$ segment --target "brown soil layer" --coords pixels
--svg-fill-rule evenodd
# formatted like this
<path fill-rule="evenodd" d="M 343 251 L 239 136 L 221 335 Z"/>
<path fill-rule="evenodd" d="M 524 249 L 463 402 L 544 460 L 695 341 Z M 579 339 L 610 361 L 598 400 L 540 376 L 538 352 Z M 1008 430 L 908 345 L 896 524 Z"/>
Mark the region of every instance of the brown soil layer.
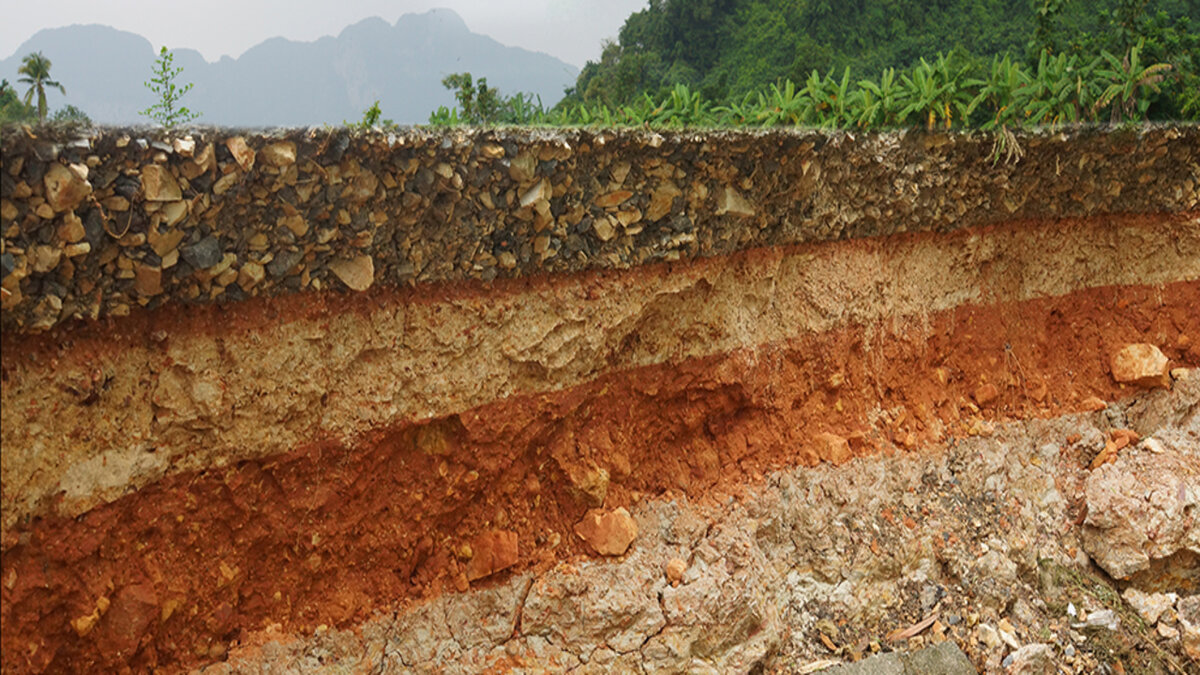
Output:
<path fill-rule="evenodd" d="M 377 430 L 352 447 L 330 442 L 305 445 L 282 455 L 172 476 L 74 519 L 49 517 L 18 527 L 17 542 L 2 553 L 3 667 L 14 672 L 116 670 L 123 666 L 176 668 L 220 657 L 238 635 L 277 623 L 288 633 L 355 624 L 382 610 L 468 585 L 456 550 L 482 532 L 507 529 L 519 537 L 518 571 L 585 554 L 570 528 L 596 500 L 613 507 L 677 491 L 703 501 L 736 492 L 770 470 L 832 459 L 816 440 L 825 431 L 848 439 L 856 456 L 978 432 L 991 419 L 1055 416 L 1133 394 L 1110 379 L 1107 356 L 1129 341 L 1158 343 L 1175 365 L 1200 366 L 1200 281 L 1159 286 L 1105 287 L 1021 302 L 966 305 L 912 319 L 856 324 L 713 355 L 607 373 L 590 382 L 556 391 L 514 396 L 431 421 Z"/>

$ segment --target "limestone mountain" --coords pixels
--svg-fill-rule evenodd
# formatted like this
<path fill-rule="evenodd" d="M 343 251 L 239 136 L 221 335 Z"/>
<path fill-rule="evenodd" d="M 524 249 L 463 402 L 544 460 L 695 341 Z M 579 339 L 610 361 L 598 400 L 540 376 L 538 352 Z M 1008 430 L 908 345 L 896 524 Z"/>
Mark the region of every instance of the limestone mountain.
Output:
<path fill-rule="evenodd" d="M 439 105 L 453 106 L 453 96 L 440 85 L 445 74 L 469 71 L 507 94 L 523 91 L 539 95 L 547 106 L 557 102 L 578 75 L 578 68 L 545 54 L 508 46 L 470 30 L 455 12 L 442 9 L 419 14 L 405 14 L 393 24 L 371 17 L 346 28 L 339 34 L 307 43 L 272 37 L 235 58 L 225 57 L 211 64 L 193 49 L 175 49 L 175 65 L 185 68 L 178 80 L 195 84 L 183 104 L 202 113 L 201 123 L 240 126 L 317 125 L 355 121 L 377 99 L 385 117 L 400 123 L 423 123 Z M 52 63 L 52 76 L 66 87 L 66 97 L 56 91 L 48 94 L 51 110 L 70 102 L 85 111 L 94 121 L 106 123 L 145 122 L 138 114 L 155 101 L 143 84 L 150 77 L 157 50 L 139 35 L 99 25 L 76 25 L 40 31 L 0 63 L 0 75 L 15 83 L 22 56 L 40 50 Z"/>

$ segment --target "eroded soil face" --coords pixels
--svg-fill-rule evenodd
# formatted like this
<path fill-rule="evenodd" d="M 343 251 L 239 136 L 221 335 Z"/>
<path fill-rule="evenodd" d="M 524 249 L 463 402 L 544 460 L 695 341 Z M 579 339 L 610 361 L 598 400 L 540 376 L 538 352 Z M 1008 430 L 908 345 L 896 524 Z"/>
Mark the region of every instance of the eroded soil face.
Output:
<path fill-rule="evenodd" d="M 272 635 L 307 635 L 321 627 L 352 629 L 380 613 L 407 612 L 449 592 L 506 588 L 523 597 L 539 574 L 594 555 L 572 531 L 588 509 L 628 507 L 639 514 L 642 532 L 665 527 L 644 519 L 677 501 L 700 508 L 695 532 L 672 543 L 695 551 L 708 520 L 789 471 L 881 455 L 918 463 L 964 439 L 989 438 L 1004 420 L 1051 420 L 1129 398 L 1139 391 L 1113 381 L 1109 358 L 1126 343 L 1154 343 L 1176 367 L 1200 367 L 1200 292 L 1196 220 L 1143 218 L 1068 223 L 1057 238 L 1031 239 L 1015 228 L 747 254 L 688 266 L 663 266 L 569 282 L 513 282 L 500 297 L 499 324 L 512 327 L 526 305 L 552 297 L 559 320 L 508 333 L 483 357 L 468 318 L 489 311 L 479 288 L 447 287 L 402 318 L 400 334 L 376 325 L 372 306 L 404 307 L 405 298 L 324 296 L 202 310 L 173 324 L 162 313 L 84 330 L 69 344 L 5 338 L 5 533 L 2 559 L 4 668 L 30 672 L 164 668 L 176 670 L 225 658 L 231 645 Z M 771 639 L 726 660 L 729 669 L 747 668 L 774 653 L 817 654 L 779 628 Z M 537 625 L 526 600 L 508 635 L 557 635 L 569 621 L 551 608 Z M 690 602 L 733 608 L 735 598 L 697 585 L 664 615 L 687 613 Z M 904 513 L 882 501 L 871 514 L 913 532 L 923 512 L 902 499 Z M 125 408 L 127 439 L 117 444 L 112 428 L 70 420 Z M 1094 253 L 1070 272 L 1029 262 L 1066 251 Z M 116 372 L 63 385 L 62 372 L 76 373 L 90 360 Z M 976 512 L 1004 532 L 1008 502 L 993 495 L 995 510 Z M 639 653 L 660 627 L 630 637 L 614 655 Z M 797 531 L 785 539 L 820 552 L 821 532 Z M 343 370 L 306 372 L 306 364 L 340 357 L 353 364 Z M 889 565 L 920 565 L 901 536 Z M 82 461 L 101 469 L 111 462 L 116 473 L 93 472 L 81 483 L 69 468 Z M 872 286 L 885 312 L 860 299 L 830 310 Z M 527 641 L 511 648 L 534 664 L 539 643 Z M 904 609 L 908 591 L 893 590 L 882 606 Z M 28 450 L 28 465 L 9 458 L 10 442 Z M 378 346 L 390 334 L 422 348 Z M 765 627 L 777 602 L 744 625 Z M 859 554 L 847 548 L 837 564 L 853 568 Z M 894 256 L 920 268 L 870 264 Z M 858 620 L 884 621 L 863 604 Z M 833 567 L 813 578 L 836 586 Z M 279 408 L 256 419 L 262 399 Z M 71 427 L 65 435 L 48 432 L 58 420 Z M 592 310 L 604 331 L 586 331 Z M 858 645 L 836 629 L 836 646 Z M 512 537 L 516 555 L 495 551 Z M 453 365 L 461 354 L 475 369 Z"/>

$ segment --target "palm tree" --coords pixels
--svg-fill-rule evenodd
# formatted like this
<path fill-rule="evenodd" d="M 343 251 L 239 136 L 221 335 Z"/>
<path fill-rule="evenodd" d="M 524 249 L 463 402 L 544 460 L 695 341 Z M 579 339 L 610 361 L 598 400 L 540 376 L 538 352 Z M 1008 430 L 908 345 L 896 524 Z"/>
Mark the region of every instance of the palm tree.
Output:
<path fill-rule="evenodd" d="M 39 118 L 43 123 L 46 119 L 47 111 L 45 87 L 56 88 L 65 95 L 65 89 L 61 83 L 49 79 L 49 73 L 52 63 L 40 52 L 30 54 L 23 58 L 21 66 L 18 70 L 18 74 L 25 75 L 17 81 L 31 85 L 24 97 L 24 104 L 29 105 L 36 90 L 37 96 L 37 106 Z"/>

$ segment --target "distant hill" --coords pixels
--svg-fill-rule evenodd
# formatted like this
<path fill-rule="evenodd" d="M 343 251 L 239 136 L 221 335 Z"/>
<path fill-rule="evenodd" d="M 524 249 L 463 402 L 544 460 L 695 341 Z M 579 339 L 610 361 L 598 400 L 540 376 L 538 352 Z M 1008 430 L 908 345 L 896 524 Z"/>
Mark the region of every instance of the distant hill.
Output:
<path fill-rule="evenodd" d="M 1180 70 L 1182 59 L 1197 64 L 1193 46 L 1200 21 L 1200 0 L 844 0 L 652 0 L 646 8 L 633 13 L 622 26 L 618 40 L 607 45 L 598 61 L 587 62 L 574 89 L 574 99 L 616 105 L 639 101 L 645 91 L 661 100 L 673 85 L 683 83 L 716 101 L 738 101 L 748 92 L 760 91 L 785 78 L 802 87 L 812 70 L 840 77 L 849 66 L 853 82 L 864 77 L 876 78 L 884 68 L 910 68 L 922 58 L 933 60 L 940 51 L 989 61 L 997 53 L 1035 63 L 1042 46 L 1094 59 L 1101 49 L 1124 53 L 1134 34 L 1148 36 L 1143 62 L 1170 61 Z"/>
<path fill-rule="evenodd" d="M 185 68 L 178 81 L 195 84 L 182 103 L 203 113 L 200 123 L 237 126 L 316 125 L 360 120 L 363 111 L 378 99 L 384 116 L 401 124 L 423 123 L 438 105 L 454 106 L 453 95 L 441 86 L 441 78 L 453 72 L 471 72 L 507 94 L 523 91 L 540 95 L 547 107 L 557 102 L 579 73 L 577 68 L 548 55 L 503 45 L 487 36 L 472 33 L 455 12 L 443 9 L 401 16 L 393 26 L 378 18 L 366 19 L 343 30 L 339 35 L 304 43 L 273 37 L 234 59 L 227 57 L 210 64 L 194 49 L 175 49 L 175 65 Z M 104 123 L 146 122 L 137 114 L 155 101 L 143 84 L 150 76 L 156 53 L 150 42 L 141 36 L 100 25 L 77 25 L 40 31 L 0 63 L 0 74 L 24 93 L 16 72 L 24 55 L 39 50 L 52 61 L 52 77 L 64 85 L 68 96 L 47 92 L 51 111 L 71 102 L 95 120 Z"/>

